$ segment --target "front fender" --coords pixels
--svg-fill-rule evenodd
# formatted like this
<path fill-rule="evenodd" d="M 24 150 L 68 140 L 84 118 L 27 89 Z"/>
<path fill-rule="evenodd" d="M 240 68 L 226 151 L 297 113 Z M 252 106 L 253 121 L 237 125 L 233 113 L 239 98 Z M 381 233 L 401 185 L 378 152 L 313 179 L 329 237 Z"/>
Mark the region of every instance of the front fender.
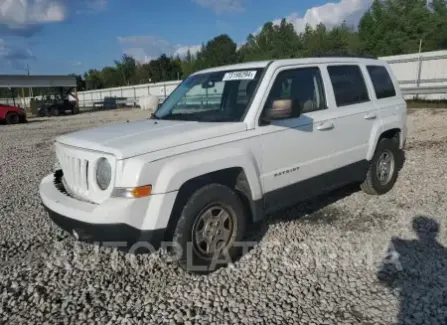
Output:
<path fill-rule="evenodd" d="M 158 170 L 157 176 L 152 173 L 146 173 L 143 171 L 142 176 L 151 174 L 156 177 L 152 179 L 154 194 L 168 193 L 179 190 L 183 184 L 192 179 L 210 173 L 225 169 L 239 167 L 243 169 L 247 178 L 250 188 L 253 200 L 262 198 L 262 190 L 260 180 L 260 169 L 254 154 L 242 147 L 234 148 L 229 147 L 225 148 L 216 148 L 197 151 L 176 156 L 147 164 L 148 170 Z M 140 183 L 144 183 L 148 184 L 149 180 L 144 180 L 140 179 Z"/>
<path fill-rule="evenodd" d="M 153 160 L 154 156 L 152 154 L 119 161 L 117 162 L 116 187 L 131 187 L 152 184 L 152 193 L 146 216 L 143 223 L 144 229 L 158 229 L 167 227 L 172 209 L 174 205 L 179 189 L 189 180 L 217 171 L 230 168 L 242 168 L 245 173 L 250 189 L 251 199 L 255 202 L 261 202 L 263 195 L 260 178 L 260 164 L 256 157 L 260 157 L 258 150 L 260 150 L 259 143 L 256 137 L 237 142 L 230 142 L 223 145 L 194 150 L 179 154 Z M 252 208 L 257 214 L 256 206 Z"/>

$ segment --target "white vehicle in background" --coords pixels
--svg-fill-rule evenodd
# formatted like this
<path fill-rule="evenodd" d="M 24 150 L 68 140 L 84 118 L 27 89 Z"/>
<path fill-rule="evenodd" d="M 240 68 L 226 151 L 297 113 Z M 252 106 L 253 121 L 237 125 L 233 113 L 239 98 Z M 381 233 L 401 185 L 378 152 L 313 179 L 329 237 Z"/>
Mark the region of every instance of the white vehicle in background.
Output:
<path fill-rule="evenodd" d="M 221 261 L 224 256 L 235 258 L 240 254 L 245 232 L 250 223 L 260 221 L 269 213 L 349 183 L 358 183 L 367 194 L 382 195 L 391 190 L 403 165 L 407 109 L 396 80 L 386 62 L 356 57 L 322 57 L 245 63 L 199 71 L 182 82 L 169 96 L 150 119 L 136 122 L 113 124 L 59 136 L 54 147 L 61 168 L 43 179 L 40 185 L 41 200 L 55 223 L 85 241 L 124 242 L 126 248 L 144 247 L 148 242 L 158 247 L 161 242 L 172 242 L 178 249 L 178 264 L 190 271 L 212 271 L 226 263 Z"/>

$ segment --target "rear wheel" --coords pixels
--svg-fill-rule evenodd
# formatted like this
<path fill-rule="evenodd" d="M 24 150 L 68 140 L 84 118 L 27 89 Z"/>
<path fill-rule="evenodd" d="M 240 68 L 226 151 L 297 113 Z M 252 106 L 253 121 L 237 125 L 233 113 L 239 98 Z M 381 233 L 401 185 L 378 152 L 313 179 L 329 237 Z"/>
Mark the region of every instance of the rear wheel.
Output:
<path fill-rule="evenodd" d="M 61 113 L 58 107 L 54 106 L 51 109 L 51 115 L 54 116 L 60 116 L 61 114 Z"/>
<path fill-rule="evenodd" d="M 44 107 L 42 111 L 43 111 L 43 116 L 47 117 L 51 117 L 52 115 L 52 110 L 48 107 Z"/>
<path fill-rule="evenodd" d="M 372 160 L 365 180 L 363 184 L 361 184 L 361 189 L 366 193 L 372 195 L 383 195 L 390 191 L 394 186 L 397 180 L 398 175 L 401 163 L 400 158 L 401 160 L 402 155 L 397 139 L 392 139 L 384 138 L 379 141 L 376 151 Z"/>
<path fill-rule="evenodd" d="M 244 237 L 246 221 L 243 205 L 238 196 L 231 188 L 218 184 L 209 184 L 195 191 L 189 198 L 183 208 L 173 236 L 174 247 L 177 251 L 178 264 L 187 271 L 194 273 L 208 273 L 228 264 L 240 256 L 241 248 L 238 244 Z"/>
<path fill-rule="evenodd" d="M 8 112 L 6 116 L 6 123 L 10 125 L 14 124 L 18 124 L 20 122 L 20 118 L 18 114 L 14 112 Z"/>

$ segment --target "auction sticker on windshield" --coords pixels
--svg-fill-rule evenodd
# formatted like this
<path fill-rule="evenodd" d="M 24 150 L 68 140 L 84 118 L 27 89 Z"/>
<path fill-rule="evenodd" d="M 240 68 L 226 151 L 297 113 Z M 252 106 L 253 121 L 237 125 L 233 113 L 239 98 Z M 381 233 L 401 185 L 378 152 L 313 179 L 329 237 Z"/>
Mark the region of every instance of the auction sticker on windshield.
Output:
<path fill-rule="evenodd" d="M 255 78 L 256 74 L 257 71 L 236 71 L 234 72 L 229 72 L 225 74 L 222 81 L 241 80 L 252 80 Z"/>

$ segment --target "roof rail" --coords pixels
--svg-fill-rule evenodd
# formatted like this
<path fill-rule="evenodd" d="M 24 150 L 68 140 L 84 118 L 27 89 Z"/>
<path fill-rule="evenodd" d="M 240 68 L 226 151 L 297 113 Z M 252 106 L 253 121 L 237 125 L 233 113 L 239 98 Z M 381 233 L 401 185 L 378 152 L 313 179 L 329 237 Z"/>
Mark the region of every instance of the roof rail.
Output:
<path fill-rule="evenodd" d="M 359 54 L 346 53 L 332 52 L 325 52 L 321 53 L 318 53 L 312 56 L 315 57 L 341 57 L 362 58 L 373 59 L 377 59 L 377 57 L 369 55 Z"/>

